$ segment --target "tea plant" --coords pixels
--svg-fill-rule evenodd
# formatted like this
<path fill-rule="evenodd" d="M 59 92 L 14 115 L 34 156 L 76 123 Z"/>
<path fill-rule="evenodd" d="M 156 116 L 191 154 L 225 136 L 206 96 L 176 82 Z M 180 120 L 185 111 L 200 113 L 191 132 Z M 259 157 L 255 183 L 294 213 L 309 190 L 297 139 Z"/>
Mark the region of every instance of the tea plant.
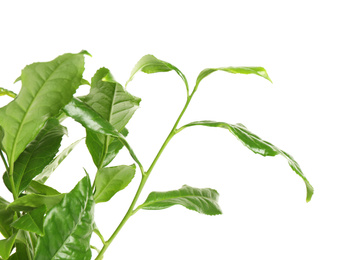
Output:
<path fill-rule="evenodd" d="M 150 73 L 174 71 L 179 75 L 185 85 L 187 97 L 185 105 L 162 146 L 149 167 L 145 169 L 126 140 L 128 133 L 126 126 L 139 105 L 141 99 L 128 93 L 125 87 L 116 82 L 108 69 L 104 68 L 99 69 L 89 82 L 82 78 L 84 67 L 84 56 L 89 54 L 83 51 L 77 54 L 64 54 L 49 62 L 39 62 L 26 66 L 17 80 L 22 82 L 22 87 L 18 95 L 8 89 L 0 88 L 0 95 L 7 95 L 15 99 L 0 109 L 0 154 L 6 170 L 2 180 L 14 199 L 10 203 L 0 196 L 0 231 L 4 238 L 0 242 L 0 257 L 5 260 L 92 259 L 91 249 L 99 251 L 96 259 L 103 259 L 103 255 L 128 219 L 140 210 L 160 210 L 176 205 L 181 205 L 191 210 L 208 215 L 221 214 L 217 191 L 209 188 L 196 188 L 185 185 L 179 189 L 165 192 L 151 192 L 142 205 L 136 205 L 141 192 L 153 169 L 170 140 L 181 131 L 189 127 L 200 126 L 224 128 L 228 130 L 253 152 L 265 156 L 281 155 L 287 160 L 293 171 L 303 179 L 307 189 L 307 202 L 312 198 L 313 189 L 293 157 L 270 143 L 263 140 L 248 130 L 244 125 L 210 121 L 198 121 L 179 126 L 180 121 L 197 91 L 202 80 L 214 72 L 221 71 L 236 74 L 253 74 L 271 81 L 263 67 L 229 67 L 204 69 L 198 76 L 194 88 L 190 89 L 187 79 L 178 68 L 151 55 L 144 56 L 133 69 L 127 85 L 139 71 Z M 86 129 L 85 142 L 97 170 L 93 183 L 83 170 L 83 177 L 69 193 L 62 193 L 45 184 L 46 181 L 79 141 L 72 144 L 59 153 L 62 138 L 68 131 L 61 123 L 67 117 L 71 117 Z M 140 185 L 124 217 L 114 230 L 110 238 L 106 239 L 101 234 L 94 220 L 94 204 L 108 202 L 117 192 L 125 188 L 134 178 L 137 169 L 140 173 Z M 109 165 L 123 147 L 127 149 L 136 164 L 130 165 Z M 75 97 L 74 95 L 79 86 L 85 84 L 90 85 L 90 92 L 87 96 Z M 103 247 L 99 249 L 89 244 L 93 232 L 102 240 Z"/>

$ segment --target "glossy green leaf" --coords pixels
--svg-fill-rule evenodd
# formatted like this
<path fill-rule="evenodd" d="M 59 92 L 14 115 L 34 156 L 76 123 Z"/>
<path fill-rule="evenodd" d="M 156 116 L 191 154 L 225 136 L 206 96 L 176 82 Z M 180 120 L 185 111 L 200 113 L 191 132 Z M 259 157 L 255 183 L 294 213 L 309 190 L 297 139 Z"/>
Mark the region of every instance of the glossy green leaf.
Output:
<path fill-rule="evenodd" d="M 55 189 L 40 182 L 33 180 L 32 180 L 29 185 L 26 189 L 26 193 L 28 194 L 32 194 L 49 195 L 57 195 L 61 193 L 59 192 Z"/>
<path fill-rule="evenodd" d="M 254 74 L 264 78 L 272 82 L 267 73 L 265 69 L 261 67 L 225 67 L 221 68 L 208 68 L 201 71 L 197 78 L 195 87 L 194 92 L 197 90 L 198 86 L 202 80 L 203 79 L 209 75 L 216 71 L 222 71 L 234 74 Z"/>
<path fill-rule="evenodd" d="M 189 92 L 187 79 L 186 78 L 182 72 L 177 68 L 171 64 L 167 62 L 158 59 L 152 55 L 144 55 L 138 62 L 135 66 L 132 71 L 129 79 L 126 83 L 126 85 L 132 80 L 137 72 L 141 71 L 148 74 L 160 72 L 168 72 L 172 70 L 174 70 L 181 78 L 184 82 L 186 86 L 187 90 L 187 92 Z"/>
<path fill-rule="evenodd" d="M 0 256 L 3 258 L 1 259 L 7 260 L 10 256 L 13 246 L 15 242 L 17 233 L 16 233 L 11 236 L 11 237 L 4 239 L 0 240 Z"/>
<path fill-rule="evenodd" d="M 217 191 L 213 189 L 207 188 L 201 189 L 183 185 L 182 189 L 164 192 L 154 192 L 150 193 L 145 202 L 136 209 L 155 210 L 165 209 L 175 205 L 181 205 L 189 209 L 203 214 L 210 215 L 215 215 L 222 214 L 218 201 L 219 195 Z"/>
<path fill-rule="evenodd" d="M 9 90 L 2 88 L 0 88 L 0 96 L 6 95 L 10 97 L 14 98 L 18 95 L 17 94 Z"/>
<path fill-rule="evenodd" d="M 43 221 L 44 223 L 44 215 L 46 212 L 46 206 L 44 205 L 31 211 L 22 216 L 14 222 L 11 224 L 14 228 L 19 229 L 25 230 L 31 232 L 33 232 L 41 236 L 45 235 L 44 234 Z"/>
<path fill-rule="evenodd" d="M 130 183 L 133 178 L 135 174 L 136 167 L 135 165 L 129 166 L 121 165 L 123 166 L 118 166 L 99 169 L 96 176 L 95 183 L 96 190 L 94 194 L 94 198 L 96 203 L 104 202 L 108 201 L 119 191 L 125 188 Z"/>
<path fill-rule="evenodd" d="M 303 180 L 306 186 L 307 192 L 306 202 L 310 201 L 314 191 L 313 187 L 311 185 L 303 173 L 299 165 L 292 156 L 268 142 L 263 140 L 254 134 L 249 131 L 244 125 L 240 124 L 233 125 L 226 123 L 222 122 L 206 121 L 198 121 L 185 125 L 178 130 L 179 131 L 187 127 L 201 125 L 199 126 L 218 127 L 227 129 L 241 141 L 248 148 L 255 153 L 265 156 L 272 156 L 281 155 L 286 158 L 289 164 L 293 171 L 297 173 Z"/>
<path fill-rule="evenodd" d="M 128 150 L 131 156 L 140 167 L 142 170 L 142 166 L 134 152 L 122 134 L 117 131 L 112 125 L 99 114 L 89 106 L 83 102 L 75 98 L 73 98 L 71 102 L 66 106 L 65 106 L 64 110 L 67 115 L 71 117 L 82 125 L 87 129 L 94 132 L 105 135 L 112 136 L 118 139 Z"/>
<path fill-rule="evenodd" d="M 8 158 L 9 163 L 11 166 L 26 147 L 37 135 L 44 124 L 49 118 L 54 116 L 71 100 L 73 95 L 80 84 L 84 67 L 84 59 L 83 54 L 65 54 L 49 62 L 34 63 L 25 67 L 21 73 L 22 88 L 20 92 L 14 100 L 0 109 L 0 125 L 3 127 L 5 135 L 3 141 L 3 146 Z"/>
<path fill-rule="evenodd" d="M 6 207 L 10 204 L 6 200 L 1 197 L 0 198 L 0 231 L 2 235 L 6 238 L 10 237 L 12 234 L 12 229 L 10 226 L 10 225 L 13 221 L 14 217 L 14 211 L 10 209 L 9 209 Z"/>
<path fill-rule="evenodd" d="M 58 151 L 60 147 L 61 142 L 63 135 L 67 133 L 66 128 L 60 125 L 58 120 L 54 118 L 50 118 L 46 123 L 43 129 L 39 133 L 35 139 L 31 142 L 21 154 L 15 162 L 14 167 L 13 175 L 16 191 L 20 194 L 29 184 L 34 177 L 41 173 L 44 168 L 51 162 Z M 3 177 L 5 183 L 9 190 L 11 190 L 11 187 L 8 175 L 6 172 Z"/>
<path fill-rule="evenodd" d="M 60 202 L 63 198 L 65 194 L 50 195 L 30 194 L 29 194 L 24 196 L 20 197 L 8 205 L 8 208 L 13 210 L 16 211 L 29 211 L 39 207 L 43 205 L 45 205 L 48 210 L 49 210 Z"/>
<path fill-rule="evenodd" d="M 92 79 L 92 85 L 90 93 L 84 98 L 84 102 L 86 103 L 112 125 L 118 132 L 122 132 L 125 126 L 139 106 L 141 99 L 133 96 L 126 91 L 120 84 L 115 81 L 109 70 L 105 68 L 100 68 L 96 73 Z M 98 169 L 103 167 L 110 163 L 110 162 L 116 155 L 122 147 L 122 143 L 118 140 L 109 136 L 95 133 L 89 130 L 87 130 L 86 144 Z"/>
<path fill-rule="evenodd" d="M 46 181 L 55 170 L 61 163 L 71 152 L 82 139 L 79 139 L 67 147 L 58 155 L 55 158 L 50 164 L 46 166 L 40 174 L 35 177 L 35 181 L 42 183 L 45 183 Z"/>
<path fill-rule="evenodd" d="M 87 176 L 80 181 L 72 191 L 65 195 L 62 201 L 48 212 L 44 222 L 44 227 L 45 235 L 39 238 L 34 259 L 35 260 L 67 259 L 74 260 L 91 260 L 90 241 L 91 235 L 93 231 L 93 227 L 94 223 L 93 219 L 94 209 L 94 202 L 89 177 Z"/>

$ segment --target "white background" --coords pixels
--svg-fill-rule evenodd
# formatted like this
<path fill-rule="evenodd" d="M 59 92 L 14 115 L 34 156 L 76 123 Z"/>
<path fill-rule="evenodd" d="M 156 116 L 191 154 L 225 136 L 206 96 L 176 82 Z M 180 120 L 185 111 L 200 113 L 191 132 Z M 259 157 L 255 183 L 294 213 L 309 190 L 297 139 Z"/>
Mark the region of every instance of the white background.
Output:
<path fill-rule="evenodd" d="M 192 87 L 199 72 L 206 67 L 235 66 L 262 66 L 266 68 L 274 84 L 253 75 L 235 75 L 219 72 L 213 74 L 203 81 L 181 123 L 206 119 L 244 124 L 253 132 L 292 155 L 299 163 L 316 191 L 310 204 L 305 202 L 305 185 L 281 157 L 265 158 L 251 152 L 226 130 L 197 127 L 187 129 L 175 137 L 162 155 L 147 184 L 139 202 L 141 204 L 150 191 L 178 189 L 184 184 L 199 187 L 210 187 L 218 189 L 223 215 L 212 217 L 199 214 L 178 206 L 162 211 L 141 211 L 131 218 L 107 252 L 105 259 L 237 259 L 245 260 L 321 259 L 353 259 L 353 235 L 352 114 L 352 89 L 353 53 L 351 1 L 301 1 L 180 1 L 1 1 L 0 9 L 0 86 L 19 92 L 20 84 L 12 84 L 24 66 L 33 62 L 50 60 L 63 53 L 88 50 L 94 57 L 87 57 L 84 78 L 89 79 L 100 66 L 107 66 L 121 84 L 125 83 L 134 64 L 145 54 L 151 54 L 176 66 L 187 76 Z M 128 125 L 130 132 L 128 141 L 147 169 L 171 128 L 185 102 L 185 87 L 176 74 L 171 72 L 151 75 L 140 73 L 128 87 L 128 91 L 142 99 L 141 106 Z M 83 166 L 87 169 L 93 178 L 95 169 L 83 142 L 59 168 L 48 183 L 63 192 L 69 191 L 84 175 Z M 141 177 L 137 174 L 132 184 L 109 202 L 96 206 L 96 222 L 107 240 L 127 209 Z M 80 125 L 68 120 L 70 138 L 64 141 L 66 146 L 84 134 Z M 125 150 L 112 165 L 133 163 Z M 1 196 L 11 199 L 5 188 L 0 186 Z M 99 240 L 94 236 L 91 242 L 101 248 Z M 2 105 L 11 99 L 1 96 Z M 84 86 L 81 93 L 89 90 Z"/>

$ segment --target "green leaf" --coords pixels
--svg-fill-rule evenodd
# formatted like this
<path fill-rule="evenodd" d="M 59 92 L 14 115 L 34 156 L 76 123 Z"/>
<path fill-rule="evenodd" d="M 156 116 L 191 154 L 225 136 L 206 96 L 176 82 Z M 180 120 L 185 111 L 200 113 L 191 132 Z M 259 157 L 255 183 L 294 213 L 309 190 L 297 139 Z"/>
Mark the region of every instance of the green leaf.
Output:
<path fill-rule="evenodd" d="M 32 180 L 26 190 L 26 193 L 29 194 L 33 194 L 50 195 L 57 195 L 61 193 L 59 192 L 53 188 L 45 185 L 40 182 L 33 180 Z"/>
<path fill-rule="evenodd" d="M 83 102 L 75 98 L 73 98 L 69 104 L 65 106 L 64 110 L 67 115 L 71 117 L 82 125 L 87 129 L 97 133 L 115 137 L 127 148 L 131 156 L 140 167 L 142 171 L 143 170 L 142 166 L 134 152 L 125 139 L 123 135 L 116 130 L 112 125 L 99 114 L 89 106 Z"/>
<path fill-rule="evenodd" d="M 12 165 L 30 142 L 35 138 L 46 121 L 50 118 L 54 116 L 71 100 L 73 95 L 80 84 L 84 67 L 84 59 L 83 54 L 65 54 L 49 62 L 34 63 L 25 67 L 21 73 L 22 88 L 20 92 L 14 100 L 0 109 L 0 125 L 3 127 L 5 134 L 3 141 L 3 146 L 8 158 L 9 165 Z"/>
<path fill-rule="evenodd" d="M 87 260 L 91 259 L 90 242 L 90 238 L 93 231 L 93 227 L 94 223 L 93 219 L 94 209 L 94 202 L 89 177 L 87 176 L 80 181 L 72 191 L 65 195 L 62 201 L 48 212 L 44 222 L 44 227 L 45 235 L 39 238 L 34 259 L 35 260 L 65 259 L 78 260 Z"/>
<path fill-rule="evenodd" d="M 216 71 L 222 71 L 234 74 L 254 74 L 264 78 L 272 82 L 267 73 L 265 69 L 261 67 L 222 67 L 220 68 L 208 68 L 201 71 L 197 78 L 195 87 L 194 92 L 196 91 L 202 79 L 203 79 L 209 75 Z"/>
<path fill-rule="evenodd" d="M 6 95 L 10 97 L 14 98 L 18 95 L 17 94 L 11 91 L 0 87 L 0 96 Z"/>
<path fill-rule="evenodd" d="M 189 209 L 203 214 L 210 215 L 215 215 L 222 214 L 220 207 L 218 204 L 218 199 L 219 195 L 217 191 L 209 188 L 200 189 L 191 187 L 184 184 L 181 189 L 177 190 L 170 191 L 164 192 L 154 192 L 150 193 L 145 202 L 136 209 L 155 210 L 165 209 L 175 205 L 181 205 Z"/>
<path fill-rule="evenodd" d="M 16 239 L 17 233 L 16 233 L 11 236 L 11 237 L 1 240 L 0 241 L 0 256 L 5 260 L 7 260 L 8 259 L 10 255 L 14 244 Z"/>
<path fill-rule="evenodd" d="M 96 190 L 94 195 L 95 203 L 105 202 L 110 200 L 117 192 L 123 189 L 130 183 L 133 178 L 135 174 L 136 167 L 135 165 L 129 166 L 121 165 L 123 166 L 118 166 L 106 168 L 99 169 L 96 176 L 95 183 Z"/>
<path fill-rule="evenodd" d="M 49 165 L 47 165 L 39 175 L 37 175 L 35 179 L 36 181 L 44 184 L 46 181 L 55 170 L 60 164 L 71 152 L 82 139 L 79 139 L 67 147 L 57 156 L 55 158 Z"/>
<path fill-rule="evenodd" d="M 186 85 L 187 91 L 189 94 L 189 89 L 187 80 L 184 74 L 177 68 L 171 64 L 167 62 L 158 59 L 152 55 L 144 55 L 138 62 L 135 66 L 132 71 L 129 79 L 126 83 L 126 85 L 132 80 L 137 72 L 141 71 L 148 74 L 160 72 L 168 72 L 172 70 L 173 70 L 179 75 Z"/>
<path fill-rule="evenodd" d="M 272 156 L 281 155 L 286 158 L 289 164 L 293 171 L 297 173 L 303 180 L 306 186 L 307 192 L 306 202 L 310 201 L 314 191 L 313 187 L 311 185 L 303 173 L 299 165 L 292 156 L 268 142 L 263 140 L 254 134 L 249 131 L 244 125 L 240 124 L 233 125 L 226 123 L 222 122 L 206 121 L 197 121 L 185 125 L 178 130 L 179 131 L 187 127 L 201 125 L 199 126 L 218 127 L 227 129 L 234 135 L 247 147 L 252 151 L 257 154 L 264 156 Z"/>
<path fill-rule="evenodd" d="M 12 229 L 10 225 L 13 221 L 14 217 L 14 211 L 10 209 L 6 209 L 9 204 L 6 200 L 1 197 L 0 198 L 0 231 L 2 235 L 6 238 L 9 238 L 12 234 Z"/>
<path fill-rule="evenodd" d="M 16 252 L 10 256 L 9 260 L 31 260 L 28 255 L 27 246 L 26 244 L 19 242 L 15 242 Z"/>
<path fill-rule="evenodd" d="M 104 135 L 93 132 L 94 131 L 87 130 L 86 135 L 86 144 L 88 149 L 97 168 L 99 169 L 108 165 L 116 156 L 123 147 L 124 145 L 119 139 L 115 138 L 111 138 Z M 125 127 L 120 133 L 125 137 L 128 135 L 128 131 Z M 107 144 L 107 150 L 105 148 Z"/>
<path fill-rule="evenodd" d="M 45 205 L 47 208 L 49 210 L 60 202 L 63 198 L 65 194 L 49 195 L 32 194 L 28 194 L 21 197 L 20 197 L 8 205 L 8 208 L 13 210 L 16 211 L 29 211 L 39 207 L 43 205 Z"/>
<path fill-rule="evenodd" d="M 52 118 L 47 121 L 45 126 L 39 133 L 35 139 L 31 142 L 21 154 L 15 162 L 14 167 L 13 175 L 16 191 L 20 194 L 24 190 L 25 190 L 33 178 L 42 172 L 43 169 L 51 162 L 58 151 L 60 147 L 61 141 L 64 134 L 68 134 L 66 128 L 60 125 L 58 119 Z M 3 177 L 5 183 L 9 190 L 11 190 L 11 187 L 8 173 L 5 173 Z"/>
<path fill-rule="evenodd" d="M 44 234 L 43 223 L 44 219 L 44 215 L 46 212 L 46 206 L 44 205 L 31 211 L 21 217 L 14 222 L 12 224 L 13 228 L 20 229 L 35 233 L 41 236 L 45 235 Z"/>
<path fill-rule="evenodd" d="M 92 85 L 90 93 L 84 98 L 84 102 L 99 114 L 113 126 L 118 132 L 122 132 L 125 126 L 131 118 L 138 107 L 141 99 L 133 96 L 126 91 L 124 89 L 119 83 L 115 82 L 113 77 L 108 69 L 104 68 L 100 68 L 96 73 L 92 79 Z M 86 144 L 98 169 L 103 167 L 110 163 L 122 146 L 120 141 L 110 137 L 110 136 L 93 133 L 88 130 L 87 133 Z M 106 160 L 107 153 L 109 153 L 109 158 Z"/>

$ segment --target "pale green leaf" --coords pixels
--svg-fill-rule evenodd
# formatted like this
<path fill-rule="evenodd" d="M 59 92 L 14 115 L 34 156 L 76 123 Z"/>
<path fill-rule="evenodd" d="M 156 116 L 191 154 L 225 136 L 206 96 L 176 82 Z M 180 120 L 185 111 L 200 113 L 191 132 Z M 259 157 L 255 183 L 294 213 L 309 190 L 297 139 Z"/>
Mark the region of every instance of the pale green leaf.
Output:
<path fill-rule="evenodd" d="M 14 98 L 18 95 L 17 94 L 11 91 L 0 87 L 0 96 L 6 95 L 10 97 Z"/>
<path fill-rule="evenodd" d="M 126 85 L 132 80 L 137 72 L 141 71 L 148 74 L 160 72 L 168 72 L 172 70 L 174 70 L 181 78 L 184 82 L 185 86 L 186 84 L 187 91 L 189 94 L 189 89 L 187 80 L 184 74 L 177 68 L 171 64 L 167 62 L 157 59 L 155 56 L 151 55 L 144 55 L 138 62 L 135 66 L 132 71 L 129 79 L 126 83 Z"/>
<path fill-rule="evenodd" d="M 17 233 L 14 233 L 11 237 L 4 239 L 0 240 L 0 256 L 5 260 L 7 260 L 10 256 L 14 244 L 16 239 Z"/>
<path fill-rule="evenodd" d="M 136 167 L 135 165 L 129 166 L 122 165 L 120 166 L 110 167 L 99 169 L 96 176 L 95 183 L 96 190 L 94 194 L 94 198 L 96 203 L 104 202 L 108 201 L 119 191 L 125 188 L 130 183 L 133 178 L 135 174 Z"/>
<path fill-rule="evenodd" d="M 35 138 L 46 121 L 51 117 L 56 116 L 61 109 L 71 100 L 73 95 L 80 84 L 84 67 L 84 58 L 82 54 L 65 54 L 49 62 L 32 63 L 24 68 L 21 75 L 22 87 L 20 92 L 14 100 L 0 109 L 0 125 L 3 127 L 5 135 L 2 143 L 8 158 L 9 165 L 12 165 L 28 144 Z"/>
<path fill-rule="evenodd" d="M 44 184 L 46 181 L 55 170 L 60 164 L 71 152 L 82 139 L 79 139 L 67 147 L 58 155 L 55 158 L 50 164 L 46 166 L 40 174 L 36 176 L 35 181 L 39 182 Z"/>
<path fill-rule="evenodd" d="M 253 74 L 264 78 L 272 82 L 267 73 L 265 69 L 261 67 L 223 67 L 219 68 L 208 68 L 201 71 L 197 78 L 195 87 L 194 92 L 196 91 L 201 81 L 206 77 L 216 71 L 222 71 L 234 74 Z"/>

